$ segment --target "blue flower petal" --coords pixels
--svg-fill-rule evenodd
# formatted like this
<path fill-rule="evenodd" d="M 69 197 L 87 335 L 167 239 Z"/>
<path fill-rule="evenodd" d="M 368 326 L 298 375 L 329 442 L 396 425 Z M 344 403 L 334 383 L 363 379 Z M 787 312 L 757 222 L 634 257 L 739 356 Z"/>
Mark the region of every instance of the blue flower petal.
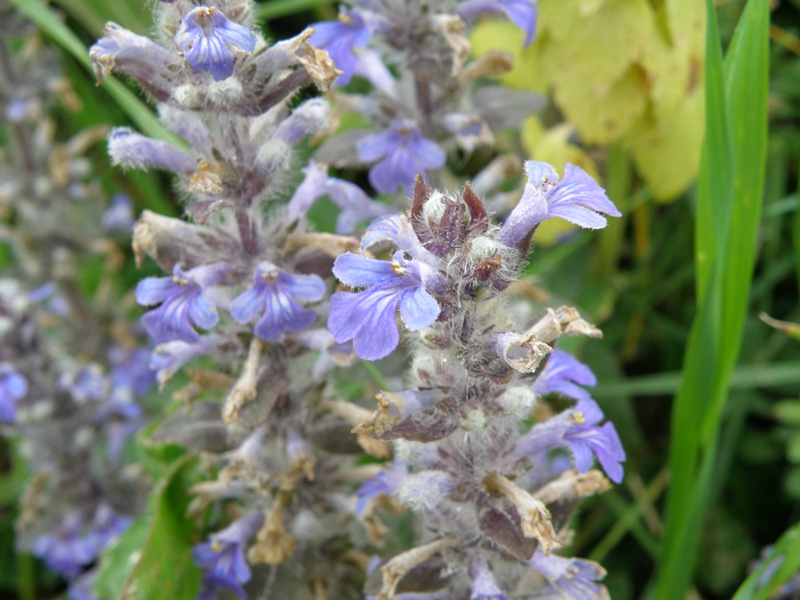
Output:
<path fill-rule="evenodd" d="M 303 308 L 299 305 L 282 288 L 274 287 L 266 297 L 266 305 L 263 317 L 259 320 L 254 329 L 255 335 L 264 340 L 274 342 L 287 330 L 297 331 L 311 325 L 316 319 L 317 315 L 312 311 Z"/>
<path fill-rule="evenodd" d="M 357 143 L 356 147 L 360 160 L 367 162 L 378 160 L 390 153 L 396 145 L 396 135 L 393 130 L 390 130 L 382 132 L 368 135 L 363 138 Z"/>
<path fill-rule="evenodd" d="M 374 285 L 384 282 L 396 275 L 390 262 L 371 258 L 358 254 L 347 253 L 338 257 L 334 263 L 333 272 L 338 279 L 347 285 L 354 287 L 362 287 Z"/>
<path fill-rule="evenodd" d="M 189 316 L 192 322 L 197 326 L 204 329 L 212 329 L 217 323 L 219 318 L 214 304 L 202 295 L 198 295 L 194 300 L 189 302 Z"/>
<path fill-rule="evenodd" d="M 284 289 L 293 297 L 306 302 L 316 302 L 320 300 L 324 297 L 326 289 L 325 283 L 322 278 L 316 275 L 294 275 L 286 273 L 280 273 L 279 279 Z"/>
<path fill-rule="evenodd" d="M 234 320 L 240 323 L 245 324 L 250 322 L 256 319 L 264 309 L 265 302 L 263 298 L 262 293 L 255 285 L 232 301 L 230 308 L 231 314 Z"/>
<path fill-rule="evenodd" d="M 343 292 L 336 293 L 331 299 L 331 307 L 328 325 L 337 342 L 342 343 L 352 338 L 354 351 L 360 357 L 366 360 L 377 360 L 385 357 L 395 349 L 400 341 L 395 315 L 400 297 L 397 289 L 386 287 L 381 289 L 371 289 L 365 292 L 354 294 Z"/>
<path fill-rule="evenodd" d="M 188 13 L 183 19 L 174 39 L 193 71 L 208 71 L 217 82 L 232 76 L 234 57 L 229 45 L 247 52 L 253 52 L 256 42 L 256 37 L 249 29 L 227 19 L 218 8 L 199 6 Z"/>
<path fill-rule="evenodd" d="M 440 307 L 434 298 L 421 286 L 414 289 L 410 289 L 403 292 L 400 302 L 400 314 L 406 326 L 409 330 L 416 331 L 430 326 L 435 322 L 440 312 Z"/>
<path fill-rule="evenodd" d="M 174 282 L 168 277 L 155 278 L 157 277 L 148 277 L 138 283 L 135 292 L 137 303 L 143 306 L 151 306 L 159 304 L 165 300 L 172 292 L 174 288 Z"/>

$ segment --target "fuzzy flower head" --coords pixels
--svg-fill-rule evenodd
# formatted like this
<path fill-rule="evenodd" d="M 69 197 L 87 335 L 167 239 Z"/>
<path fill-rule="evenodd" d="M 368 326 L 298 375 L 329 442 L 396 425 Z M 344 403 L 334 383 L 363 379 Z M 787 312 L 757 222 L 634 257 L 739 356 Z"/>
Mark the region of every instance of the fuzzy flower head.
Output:
<path fill-rule="evenodd" d="M 424 137 L 414 121 L 408 120 L 394 120 L 389 129 L 383 132 L 369 135 L 358 142 L 357 149 L 360 159 L 365 162 L 379 161 L 368 172 L 369 181 L 376 190 L 383 193 L 393 193 L 399 188 L 410 185 L 418 173 L 444 166 L 446 158 L 444 151 L 433 141 Z"/>
<path fill-rule="evenodd" d="M 429 266 L 416 260 L 406 260 L 401 252 L 397 252 L 392 261 L 383 261 L 356 254 L 344 254 L 335 260 L 333 272 L 347 286 L 368 288 L 358 293 L 338 292 L 332 295 L 328 325 L 338 344 L 353 340 L 354 351 L 360 357 L 367 360 L 377 360 L 390 354 L 399 344 L 399 332 L 396 320 L 398 307 L 405 326 L 412 331 L 424 329 L 435 322 L 440 312 L 439 304 L 426 288 L 436 286 L 439 274 Z"/>
<path fill-rule="evenodd" d="M 0 365 L 0 423 L 14 423 L 16 416 L 17 402 L 26 396 L 28 390 L 28 383 L 25 377 L 8 365 Z"/>
<path fill-rule="evenodd" d="M 245 599 L 245 594 L 242 584 L 247 583 L 251 577 L 251 573 L 244 556 L 245 545 L 260 526 L 263 520 L 263 514 L 256 512 L 238 520 L 225 529 L 210 536 L 210 542 L 196 545 L 193 551 L 194 561 L 205 570 L 203 581 L 205 589 L 223 588 L 231 590 L 241 598 Z"/>
<path fill-rule="evenodd" d="M 357 59 L 355 52 L 356 49 L 365 47 L 369 43 L 371 36 L 371 31 L 361 14 L 356 10 L 342 8 L 337 21 L 325 22 L 320 22 L 313 25 L 314 33 L 309 39 L 310 44 L 327 50 L 337 69 L 343 72 L 336 81 L 335 85 L 347 85 L 351 80 L 355 72 Z"/>
<path fill-rule="evenodd" d="M 547 163 L 532 161 L 525 161 L 525 168 L 528 179 L 519 203 L 510 214 L 501 229 L 498 240 L 507 246 L 520 248 L 527 253 L 531 237 L 539 223 L 553 217 L 559 217 L 584 228 L 599 229 L 606 226 L 607 221 L 600 213 L 617 217 L 621 214 L 599 185 L 582 168 L 569 164 L 565 165 L 564 178 L 560 181 L 554 169 Z"/>
<path fill-rule="evenodd" d="M 212 7 L 200 6 L 195 8 L 185 16 L 175 36 L 175 41 L 189 65 L 195 72 L 206 71 L 211 74 L 215 81 L 221 81 L 233 75 L 234 57 L 231 47 L 250 53 L 255 49 L 256 37 L 249 29 L 227 19 L 219 9 Z"/>
<path fill-rule="evenodd" d="M 325 283 L 318 275 L 294 275 L 280 269 L 271 263 L 263 262 L 257 267 L 252 287 L 234 300 L 231 306 L 231 313 L 236 322 L 245 323 L 258 319 L 254 329 L 255 334 L 262 340 L 274 342 L 286 331 L 299 331 L 311 325 L 317 317 L 316 313 L 301 306 L 297 301 L 315 302 L 321 300 L 325 293 Z"/>
<path fill-rule="evenodd" d="M 217 265 L 201 266 L 184 272 L 177 263 L 173 270 L 173 276 L 160 278 L 149 277 L 138 283 L 136 290 L 136 299 L 139 304 L 145 306 L 161 305 L 142 316 L 142 322 L 148 334 L 155 342 L 184 341 L 190 343 L 199 342 L 200 336 L 194 328 L 210 329 L 218 323 L 218 316 L 215 305 L 205 296 L 204 289 L 220 280 L 222 273 Z"/>

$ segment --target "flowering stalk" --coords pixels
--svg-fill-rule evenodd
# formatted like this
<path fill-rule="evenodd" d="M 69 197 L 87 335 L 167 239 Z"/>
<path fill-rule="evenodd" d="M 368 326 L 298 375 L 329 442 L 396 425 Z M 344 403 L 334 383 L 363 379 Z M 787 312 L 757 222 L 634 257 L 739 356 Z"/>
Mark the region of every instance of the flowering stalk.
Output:
<path fill-rule="evenodd" d="M 574 504 L 581 498 L 611 488 L 604 475 L 590 469 L 596 457 L 609 479 L 620 483 L 625 455 L 613 424 L 605 423 L 599 406 L 580 385 L 594 385 L 594 377 L 585 365 L 554 346 L 562 335 L 601 335 L 572 309 L 549 310 L 519 334 L 507 308 L 511 301 L 502 293 L 517 277 L 538 223 L 555 215 L 589 227 L 605 223 L 598 213 L 619 214 L 602 189 L 578 168 L 569 166 L 561 184 L 548 165 L 528 161 L 526 195 L 501 227 L 492 224 L 479 198 L 469 186 L 456 196 L 433 190 L 418 175 L 411 212 L 374 222 L 361 241 L 363 253 L 388 239 L 397 249 L 387 261 L 356 254 L 341 255 L 333 266 L 338 279 L 360 291 L 338 291 L 332 298 L 328 324 L 338 343 L 352 340 L 356 354 L 371 361 L 394 352 L 401 338 L 396 318 L 398 310 L 413 361 L 404 376 L 405 391 L 377 395 L 378 410 L 353 431 L 384 441 L 394 440 L 395 458 L 390 467 L 358 489 L 360 513 L 387 496 L 410 508 L 426 527 L 419 551 L 439 539 L 451 540 L 413 565 L 450 573 L 446 580 L 433 580 L 417 592 L 448 597 L 517 598 L 524 582 L 532 590 L 532 570 L 544 575 L 541 594 L 582 589 L 581 598 L 605 598 L 602 567 L 584 560 L 577 569 L 557 567 L 555 551 L 567 543 L 568 516 L 549 510 Z M 552 392 L 579 400 L 573 407 L 520 433 L 520 418 L 534 418 L 533 408 Z M 390 567 L 398 557 L 387 562 L 377 599 L 403 598 L 399 586 L 405 573 Z M 573 464 L 555 459 L 552 450 L 568 450 Z"/>
<path fill-rule="evenodd" d="M 246 0 L 218 0 L 205 5 L 179 0 L 155 5 L 160 44 L 111 24 L 90 52 L 98 79 L 115 72 L 133 76 L 157 104 L 162 123 L 189 143 L 184 149 L 119 128 L 109 135 L 109 154 L 119 166 L 171 170 L 186 198 L 189 222 L 144 213 L 133 228 L 136 259 L 152 258 L 169 275 L 141 281 L 136 300 L 148 309 L 142 322 L 156 345 L 151 360 L 162 384 L 190 361 L 206 354 L 213 370 L 186 369 L 192 381 L 176 393 L 190 408 L 169 418 L 153 433 L 158 440 L 182 444 L 206 456 L 205 479 L 193 487 L 192 515 L 214 508 L 210 541 L 197 546 L 193 558 L 204 571 L 203 599 L 227 588 L 241 597 L 260 594 L 290 597 L 312 585 L 316 597 L 344 598 L 357 596 L 370 543 L 380 543 L 389 533 L 377 518 L 381 509 L 409 506 L 434 535 L 379 568 L 386 579 L 367 595 L 402 598 L 405 576 L 419 567 L 446 565 L 454 576 L 419 592 L 492 597 L 528 574 L 538 546 L 549 556 L 566 535 L 549 506 L 607 489 L 606 479 L 588 468 L 595 454 L 612 479 L 619 480 L 624 455 L 612 425 L 597 426 L 600 420 L 590 398 L 560 418 L 520 434 L 517 427 L 536 402 L 535 385 L 560 335 L 600 333 L 568 308 L 550 311 L 520 334 L 504 315 L 505 291 L 518 275 L 538 223 L 554 215 L 594 228 L 606 222 L 598 213 L 619 214 L 600 188 L 575 166 L 559 182 L 549 166 L 530 162 L 524 196 L 502 227 L 493 226 L 482 201 L 469 185 L 456 197 L 432 190 L 418 172 L 444 179 L 447 153 L 459 145 L 468 152 L 514 122 L 510 110 L 487 103 L 473 84 L 479 77 L 510 66 L 507 61 L 467 63 L 468 44 L 463 25 L 481 14 L 498 12 L 529 28 L 536 11 L 530 1 L 464 3 L 463 15 L 451 3 L 357 2 L 334 23 L 269 46 L 251 24 L 252 3 Z M 373 83 L 373 97 L 334 99 L 362 107 L 376 127 L 344 145 L 334 136 L 319 149 L 285 207 L 277 204 L 293 171 L 293 145 L 328 130 L 329 102 L 316 97 L 291 107 L 290 98 L 311 82 L 323 93 L 358 74 Z M 373 361 L 391 354 L 406 331 L 416 332 L 406 391 L 380 393 L 375 414 L 342 401 L 329 383 L 332 370 L 360 358 Z M 374 189 L 391 195 L 417 177 L 412 212 L 396 215 L 353 184 L 328 175 L 326 165 L 339 150 L 373 166 L 369 176 Z M 325 194 L 341 208 L 336 234 L 314 232 L 304 216 L 312 203 Z M 385 472 L 353 464 L 359 447 L 383 457 L 394 440 L 396 456 Z M 403 58 L 394 76 L 369 44 L 379 36 Z M 496 187 L 511 169 L 491 164 L 475 179 L 481 193 Z M 550 457 L 551 449 L 573 451 L 576 471 L 566 470 Z M 328 299 L 330 272 L 358 293 L 339 290 Z M 360 241 L 350 235 L 359 222 L 375 219 Z M 357 445 L 342 435 L 342 420 L 355 427 Z M 389 261 L 375 258 L 388 241 L 395 249 Z M 354 517 L 367 524 L 366 536 L 351 532 Z M 242 516 L 225 528 L 221 514 Z M 580 369 L 569 381 L 584 382 Z"/>

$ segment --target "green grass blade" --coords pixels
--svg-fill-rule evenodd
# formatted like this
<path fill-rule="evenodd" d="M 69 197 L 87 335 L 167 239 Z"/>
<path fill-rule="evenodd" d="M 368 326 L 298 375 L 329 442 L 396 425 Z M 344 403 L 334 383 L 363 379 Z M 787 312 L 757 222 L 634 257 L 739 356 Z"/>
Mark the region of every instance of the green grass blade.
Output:
<path fill-rule="evenodd" d="M 88 51 L 73 32 L 60 20 L 55 13 L 40 0 L 11 0 L 19 11 L 31 20 L 89 71 L 92 72 Z M 167 141 L 179 148 L 186 148 L 187 144 L 180 138 L 169 131 L 162 125 L 149 107 L 119 81 L 109 77 L 103 81 L 102 86 L 125 112 L 141 132 L 150 137 Z"/>
<path fill-rule="evenodd" d="M 335 0 L 273 0 L 258 6 L 258 15 L 261 20 L 269 20 L 297 13 L 302 11 L 314 9 L 323 6 L 333 4 Z"/>
<path fill-rule="evenodd" d="M 798 285 L 800 285 L 800 202 L 797 202 L 794 212 L 792 222 L 792 241 L 794 249 L 795 261 L 797 275 Z M 800 199 L 800 190 L 796 195 L 796 199 Z"/>
<path fill-rule="evenodd" d="M 683 377 L 673 408 L 670 460 L 671 482 L 666 511 L 663 553 L 654 593 L 658 599 L 683 599 L 691 581 L 701 529 L 711 493 L 719 484 L 712 479 L 716 472 L 720 426 L 733 368 L 738 356 L 756 252 L 755 235 L 759 224 L 766 154 L 766 104 L 768 84 L 768 6 L 766 0 L 748 0 L 723 66 L 713 3 L 707 0 L 708 28 L 706 67 L 707 132 L 704 144 L 698 198 L 696 245 L 698 307 L 684 359 Z"/>
<path fill-rule="evenodd" d="M 698 183 L 697 214 L 695 224 L 695 252 L 697 303 L 703 305 L 704 294 L 708 287 L 711 272 L 718 256 L 724 251 L 722 247 L 730 218 L 730 205 L 733 192 L 734 160 L 724 81 L 724 71 L 719 31 L 713 6 L 706 0 L 707 9 L 706 74 L 705 92 L 706 96 L 706 130 Z"/>
<path fill-rule="evenodd" d="M 787 361 L 778 363 L 745 365 L 737 368 L 732 374 L 729 381 L 731 390 L 750 390 L 758 388 L 777 387 L 800 387 L 800 370 L 796 361 Z M 593 397 L 600 400 L 610 399 L 622 396 L 650 396 L 676 393 L 680 386 L 681 378 L 681 372 L 670 372 L 614 381 L 605 381 L 599 384 L 592 392 Z"/>
<path fill-rule="evenodd" d="M 772 549 L 768 556 L 763 560 L 758 569 L 754 570 L 738 589 L 732 600 L 767 600 L 777 589 L 800 571 L 800 525 L 795 525 L 784 533 Z M 765 571 L 776 559 L 781 561 L 780 566 L 768 579 L 765 585 L 759 586 L 759 582 Z"/>

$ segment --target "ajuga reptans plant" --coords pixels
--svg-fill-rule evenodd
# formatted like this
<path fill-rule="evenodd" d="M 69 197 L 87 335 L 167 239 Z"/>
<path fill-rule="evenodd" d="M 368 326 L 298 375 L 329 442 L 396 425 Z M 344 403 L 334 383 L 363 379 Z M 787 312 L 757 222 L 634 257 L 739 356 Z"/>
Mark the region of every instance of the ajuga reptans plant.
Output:
<path fill-rule="evenodd" d="M 149 138 L 123 127 L 109 134 L 110 158 L 120 166 L 173 171 L 189 221 L 144 212 L 135 225 L 133 245 L 139 262 L 150 256 L 166 274 L 140 281 L 135 299 L 147 309 L 141 322 L 154 345 L 150 363 L 163 387 L 191 361 L 205 368 L 185 368 L 189 380 L 174 394 L 187 404 L 153 429 L 153 441 L 183 445 L 203 455 L 202 472 L 188 512 L 207 539 L 194 546 L 193 559 L 203 574 L 197 597 L 361 598 L 467 598 L 604 597 L 603 569 L 593 562 L 557 555 L 569 541 L 568 520 L 579 500 L 621 481 L 625 455 L 615 430 L 583 386 L 594 385 L 594 375 L 573 357 L 553 347 L 562 335 L 600 335 L 569 307 L 550 309 L 523 325 L 513 320 L 513 293 L 538 223 L 555 216 L 595 230 L 618 212 L 603 190 L 580 168 L 568 165 L 561 180 L 549 165 L 528 161 L 522 197 L 501 225 L 494 224 L 486 206 L 501 208 L 508 195 L 498 191 L 520 160 L 499 154 L 474 173 L 472 186 L 447 166 L 449 157 L 491 147 L 495 135 L 535 108 L 539 100 L 478 82 L 511 66 L 505 54 L 470 63 L 467 26 L 484 14 L 507 16 L 533 37 L 536 6 L 529 1 L 397 2 L 393 0 L 353 2 L 335 23 L 317 25 L 288 40 L 268 44 L 253 26 L 253 3 L 243 0 L 198 3 L 180 0 L 155 4 L 158 38 L 155 42 L 112 23 L 90 52 L 98 79 L 115 72 L 132 76 L 156 103 L 162 123 L 186 144 Z M 377 411 L 342 398 L 337 382 L 359 372 L 353 362 L 379 360 L 395 351 L 403 338 L 410 362 L 389 376 L 399 387 L 380 391 Z M 306 216 L 311 204 L 326 195 L 340 208 L 335 233 L 314 231 Z M 369 184 L 389 202 L 375 202 L 365 190 L 327 171 L 328 164 L 369 166 Z M 411 510 L 413 541 L 407 549 L 381 520 L 384 510 Z M 372 130 L 331 133 L 342 110 L 358 110 Z M 300 164 L 296 146 L 326 137 L 308 164 Z M 571 407 L 557 414 L 541 399 L 551 393 L 573 399 Z M 341 88 L 356 76 L 371 83 L 368 94 L 346 94 Z M 326 96 L 297 101 L 299 89 L 312 84 Z M 438 190 L 445 184 L 463 189 L 455 195 Z M 395 549 L 378 558 L 384 545 Z M 410 210 L 405 193 L 413 188 Z"/>

